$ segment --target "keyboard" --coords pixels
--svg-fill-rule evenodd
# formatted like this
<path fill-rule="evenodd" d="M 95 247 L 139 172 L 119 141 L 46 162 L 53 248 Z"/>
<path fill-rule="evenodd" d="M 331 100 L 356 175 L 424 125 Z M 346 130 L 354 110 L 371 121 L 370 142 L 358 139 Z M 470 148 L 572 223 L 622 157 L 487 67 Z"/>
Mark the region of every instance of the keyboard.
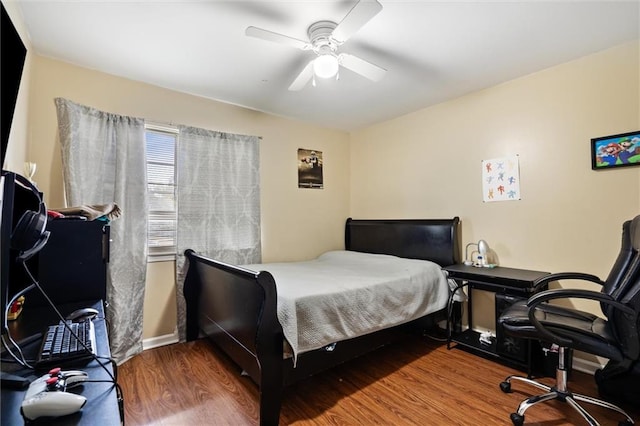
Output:
<path fill-rule="evenodd" d="M 66 364 L 87 360 L 91 360 L 96 353 L 95 329 L 92 320 L 88 318 L 80 322 L 65 321 L 78 338 L 77 340 L 62 320 L 58 325 L 49 325 L 43 334 L 42 343 L 36 359 L 35 368 L 47 368 L 55 366 L 63 366 Z M 84 341 L 84 346 L 80 343 Z"/>

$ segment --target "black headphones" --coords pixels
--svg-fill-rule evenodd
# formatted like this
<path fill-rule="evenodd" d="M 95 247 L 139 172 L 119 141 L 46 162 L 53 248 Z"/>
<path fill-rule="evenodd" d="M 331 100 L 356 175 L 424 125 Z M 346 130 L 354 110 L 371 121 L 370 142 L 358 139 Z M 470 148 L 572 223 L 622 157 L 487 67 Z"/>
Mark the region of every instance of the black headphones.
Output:
<path fill-rule="evenodd" d="M 46 229 L 47 221 L 47 210 L 38 190 L 29 180 L 18 174 L 14 174 L 16 183 L 18 183 L 30 190 L 37 198 L 39 205 L 38 211 L 26 210 L 21 216 L 11 234 L 11 248 L 19 252 L 17 260 L 23 262 L 30 258 L 41 250 L 47 242 L 50 234 Z"/>

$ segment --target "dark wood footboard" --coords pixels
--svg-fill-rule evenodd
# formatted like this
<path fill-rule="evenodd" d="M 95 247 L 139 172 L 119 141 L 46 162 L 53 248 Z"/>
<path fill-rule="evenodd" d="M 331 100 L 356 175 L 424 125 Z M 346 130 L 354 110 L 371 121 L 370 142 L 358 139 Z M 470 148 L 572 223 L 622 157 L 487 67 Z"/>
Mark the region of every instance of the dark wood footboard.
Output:
<path fill-rule="evenodd" d="M 260 420 L 262 425 L 278 425 L 283 383 L 283 332 L 277 317 L 277 298 L 274 278 L 267 272 L 255 272 L 235 266 L 216 261 L 197 254 L 192 250 L 186 250 L 185 255 L 189 264 L 184 286 L 184 294 L 186 302 L 186 312 L 187 340 L 194 340 L 202 332 L 211 339 L 258 384 L 260 396 Z"/>
<path fill-rule="evenodd" d="M 197 339 L 201 333 L 205 334 L 248 374 L 260 389 L 260 425 L 278 425 L 283 387 L 323 370 L 354 358 L 386 344 L 398 336 L 397 327 L 341 342 L 334 347 L 309 352 L 299 355 L 295 369 L 292 360 L 283 358 L 283 330 L 277 318 L 277 298 L 276 285 L 272 275 L 266 271 L 256 272 L 207 258 L 188 249 L 185 254 L 189 266 L 184 285 L 186 308 L 187 340 Z M 439 220 L 347 220 L 345 235 L 346 250 L 390 254 L 403 257 L 430 260 L 444 266 L 460 261 L 459 218 Z M 443 315 L 444 310 L 433 315 Z"/>

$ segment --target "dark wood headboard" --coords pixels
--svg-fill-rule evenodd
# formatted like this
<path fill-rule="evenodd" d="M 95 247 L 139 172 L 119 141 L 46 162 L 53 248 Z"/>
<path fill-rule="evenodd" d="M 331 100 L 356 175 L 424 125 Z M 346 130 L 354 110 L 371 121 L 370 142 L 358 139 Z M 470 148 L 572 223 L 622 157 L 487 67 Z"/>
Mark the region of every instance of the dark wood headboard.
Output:
<path fill-rule="evenodd" d="M 351 218 L 347 219 L 345 230 L 345 246 L 346 250 L 380 254 L 385 254 L 408 258 L 427 260 L 434 262 L 442 266 L 446 266 L 461 262 L 461 241 L 459 229 L 460 220 L 457 216 L 451 219 L 406 219 L 384 220 L 355 220 Z"/>

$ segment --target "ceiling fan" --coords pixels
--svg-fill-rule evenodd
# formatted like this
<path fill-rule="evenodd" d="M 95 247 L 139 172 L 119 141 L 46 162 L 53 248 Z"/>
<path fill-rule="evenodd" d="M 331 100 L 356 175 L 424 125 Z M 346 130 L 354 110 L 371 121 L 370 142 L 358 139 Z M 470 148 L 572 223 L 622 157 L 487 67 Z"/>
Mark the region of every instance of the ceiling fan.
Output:
<path fill-rule="evenodd" d="M 251 26 L 246 29 L 245 35 L 290 46 L 304 51 L 311 50 L 318 56 L 308 63 L 288 88 L 292 91 L 301 90 L 311 79 L 315 86 L 315 77 L 327 78 L 338 77 L 340 65 L 373 81 L 379 81 L 386 73 L 385 69 L 348 53 L 338 53 L 338 48 L 363 26 L 382 10 L 382 5 L 375 0 L 360 0 L 343 19 L 339 24 L 331 21 L 324 20 L 316 22 L 309 26 L 308 31 L 309 41 L 305 41 L 267 30 Z"/>

